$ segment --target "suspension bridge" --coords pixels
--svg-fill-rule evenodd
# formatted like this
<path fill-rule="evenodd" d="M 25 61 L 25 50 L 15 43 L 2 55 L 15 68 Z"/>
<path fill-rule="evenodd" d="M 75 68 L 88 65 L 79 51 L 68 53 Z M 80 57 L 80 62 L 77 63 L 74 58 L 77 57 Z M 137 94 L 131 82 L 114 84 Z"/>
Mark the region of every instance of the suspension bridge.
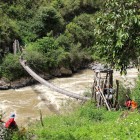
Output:
<path fill-rule="evenodd" d="M 26 60 L 24 60 L 21 56 L 19 60 L 20 62 L 20 63 L 22 66 L 28 73 L 30 75 L 36 80 L 40 83 L 57 92 L 70 97 L 73 98 L 85 101 L 91 99 L 89 97 L 85 97 L 78 94 L 74 93 L 70 91 L 68 91 L 64 89 L 60 88 L 53 84 L 48 81 L 45 80 L 37 74 L 27 65 Z"/>

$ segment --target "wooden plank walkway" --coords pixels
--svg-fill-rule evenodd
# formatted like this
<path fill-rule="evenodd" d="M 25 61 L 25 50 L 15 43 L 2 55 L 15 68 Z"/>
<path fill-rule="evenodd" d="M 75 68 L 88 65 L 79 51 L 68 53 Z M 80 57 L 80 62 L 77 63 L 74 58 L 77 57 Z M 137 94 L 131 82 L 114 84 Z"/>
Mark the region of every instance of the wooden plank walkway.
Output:
<path fill-rule="evenodd" d="M 87 100 L 91 99 L 90 98 L 86 97 L 84 97 L 75 93 L 68 91 L 64 89 L 60 88 L 45 80 L 35 73 L 29 66 L 25 64 L 25 60 L 24 60 L 20 58 L 20 60 L 19 58 L 20 63 L 27 72 L 36 80 L 40 83 L 46 86 L 55 91 L 68 96 L 72 98 L 73 98 L 86 101 Z"/>

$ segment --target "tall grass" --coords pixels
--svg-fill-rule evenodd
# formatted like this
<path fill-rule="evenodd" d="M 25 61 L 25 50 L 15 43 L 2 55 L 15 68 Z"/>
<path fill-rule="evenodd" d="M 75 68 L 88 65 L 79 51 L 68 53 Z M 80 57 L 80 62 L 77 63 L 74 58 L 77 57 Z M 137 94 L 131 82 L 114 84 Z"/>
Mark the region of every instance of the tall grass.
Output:
<path fill-rule="evenodd" d="M 44 124 L 44 128 L 39 121 L 35 124 L 31 126 L 24 136 L 22 135 L 14 135 L 13 139 L 12 140 L 61 140 L 139 140 L 140 138 L 140 116 L 139 112 L 135 111 L 134 112 L 122 111 L 108 111 L 105 109 L 96 109 L 92 102 L 88 102 L 81 107 L 77 110 L 71 113 L 67 114 L 50 116 L 47 117 L 43 120 Z"/>
<path fill-rule="evenodd" d="M 91 140 L 89 139 L 93 140 L 95 136 L 95 134 L 97 135 L 96 138 L 100 137 L 101 136 L 97 134 L 100 133 L 101 133 L 102 129 L 104 128 L 107 123 L 108 126 L 109 122 L 115 121 L 118 117 L 120 113 L 121 112 L 109 112 L 105 110 L 107 109 L 98 109 L 93 105 L 94 104 L 90 102 L 88 103 L 87 103 L 76 111 L 75 112 L 68 115 L 58 116 L 54 116 L 48 117 L 44 119 L 44 123 L 45 127 L 42 127 L 39 123 L 32 127 L 32 133 L 36 135 L 38 140 Z M 102 127 L 102 123 L 103 123 L 104 127 Z M 100 128 L 101 126 L 101 130 Z"/>
<path fill-rule="evenodd" d="M 140 129 L 139 124 L 140 126 L 140 117 L 139 113 L 135 112 L 129 112 L 128 115 L 123 118 L 123 115 L 120 115 L 120 112 L 109 112 L 103 109 L 102 111 L 99 110 L 100 113 L 95 114 L 95 111 L 93 114 L 95 115 L 91 115 L 92 111 L 90 112 L 89 110 L 87 111 L 89 115 L 81 114 L 81 112 L 79 109 L 79 113 L 75 113 L 68 116 L 58 116 L 48 117 L 44 120 L 45 124 L 45 127 L 41 127 L 40 123 L 33 127 L 32 132 L 33 134 L 37 136 L 37 140 L 127 140 L 125 139 L 138 140 L 140 137 L 140 132 L 139 134 Z M 94 110 L 98 112 L 96 109 Z M 82 111 L 83 113 L 83 108 Z"/>

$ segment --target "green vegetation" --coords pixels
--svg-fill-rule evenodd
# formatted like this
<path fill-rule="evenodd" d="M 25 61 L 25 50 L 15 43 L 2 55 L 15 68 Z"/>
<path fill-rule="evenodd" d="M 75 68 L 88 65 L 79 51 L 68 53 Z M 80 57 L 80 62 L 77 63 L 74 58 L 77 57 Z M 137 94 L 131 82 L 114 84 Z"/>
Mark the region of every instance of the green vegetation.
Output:
<path fill-rule="evenodd" d="M 117 69 L 126 72 L 127 67 L 130 62 L 130 61 L 134 60 L 139 56 L 140 48 L 140 38 L 139 34 L 140 28 L 140 22 L 139 17 L 140 19 L 140 13 L 139 9 L 140 3 L 136 0 L 127 0 L 123 1 L 117 0 L 108 0 L 106 1 L 105 6 L 101 12 L 97 13 L 97 18 L 96 23 L 97 21 L 97 26 L 95 30 L 96 39 L 96 43 L 95 47 L 97 48 L 97 52 L 103 52 L 99 54 L 103 57 Z"/>
<path fill-rule="evenodd" d="M 140 4 L 138 0 L 128 0 L 124 1 L 114 0 L 54 0 L 51 1 L 47 0 L 28 0 L 22 1 L 18 0 L 10 1 L 6 1 L 0 0 L 0 14 L 2 18 L 0 20 L 0 63 L 7 63 L 5 58 L 9 53 L 13 53 L 13 48 L 12 46 L 15 39 L 18 39 L 21 45 L 25 47 L 26 51 L 28 52 L 26 58 L 28 58 L 30 66 L 37 69 L 43 73 L 49 72 L 51 69 L 65 67 L 74 71 L 75 71 L 90 61 L 94 61 L 96 60 L 107 63 L 111 64 L 111 66 L 121 71 L 126 73 L 126 69 L 130 62 L 131 61 L 135 61 L 139 55 L 140 49 L 140 39 L 139 35 L 140 25 L 140 12 L 139 10 Z M 25 73 L 17 75 L 19 76 L 14 78 L 15 74 L 9 73 L 10 69 L 6 68 L 1 68 L 8 70 L 1 72 L 3 77 L 8 76 L 10 81 L 10 79 L 15 79 L 19 78 L 25 74 Z M 18 62 L 16 64 L 14 70 L 19 66 Z M 39 61 L 35 61 L 38 59 L 32 55 L 39 57 Z M 5 67 L 5 64 L 2 64 L 2 67 Z M 10 66 L 10 60 L 9 63 Z"/>
<path fill-rule="evenodd" d="M 23 55 L 27 59 L 28 63 L 32 68 L 40 73 L 48 73 L 53 69 L 59 69 L 62 67 L 75 71 L 82 67 L 88 62 L 97 60 L 109 64 L 114 68 L 121 71 L 121 73 L 126 74 L 126 69 L 130 62 L 136 61 L 137 57 L 140 56 L 140 4 L 139 0 L 62 0 L 0 0 L 0 65 L 0 77 L 5 77 L 9 82 L 28 75 L 19 64 L 19 60 L 20 52 L 13 56 L 13 48 L 12 46 L 15 39 L 18 39 L 21 45 L 24 46 L 26 51 Z M 135 139 L 135 140 L 140 139 L 139 130 L 140 132 L 140 116 L 138 112 L 109 112 L 104 109 L 99 110 L 93 106 L 94 105 L 89 103 L 69 115 L 65 115 L 47 117 L 44 121 L 45 126 L 43 128 L 39 123 L 32 127 L 26 132 L 24 131 L 16 132 L 11 139 L 15 140 L 32 139 L 29 137 L 36 137 L 40 140 L 96 140 L 110 140 L 114 139 L 118 140 Z M 140 104 L 139 94 L 140 84 L 139 80 L 136 87 L 131 96 L 133 98 Z M 121 88 L 121 92 L 124 93 L 119 96 L 119 103 L 123 106 L 125 95 L 128 92 Z"/>
<path fill-rule="evenodd" d="M 89 102 L 84 105 L 76 110 L 72 113 L 70 113 L 67 115 L 59 115 L 47 117 L 43 120 L 44 124 L 44 127 L 41 126 L 40 122 L 31 126 L 30 127 L 28 133 L 24 136 L 28 136 L 28 139 L 32 139 L 33 137 L 39 140 L 69 140 L 99 140 L 103 139 L 108 140 L 116 139 L 120 140 L 132 139 L 136 139 L 136 140 L 140 138 L 139 132 L 140 130 L 139 126 L 140 124 L 140 115 L 137 111 L 133 112 L 123 111 L 112 111 L 110 112 L 105 109 L 98 109 L 92 105 L 94 104 Z"/>
<path fill-rule="evenodd" d="M 24 74 L 25 76 L 25 72 L 22 67 L 19 63 L 19 55 L 16 55 L 16 56 L 12 54 L 8 54 L 4 59 L 4 60 L 1 66 L 1 75 L 8 79 L 8 80 L 12 81 L 18 79 L 18 78 L 23 76 Z"/>

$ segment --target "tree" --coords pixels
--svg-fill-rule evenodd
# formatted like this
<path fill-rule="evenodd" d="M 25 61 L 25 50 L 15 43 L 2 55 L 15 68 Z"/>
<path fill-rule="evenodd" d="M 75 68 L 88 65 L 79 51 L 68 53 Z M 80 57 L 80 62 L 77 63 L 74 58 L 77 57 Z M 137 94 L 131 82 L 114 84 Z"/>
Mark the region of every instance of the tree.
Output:
<path fill-rule="evenodd" d="M 39 12 L 38 12 L 36 17 L 33 19 L 32 24 L 32 31 L 40 38 L 46 36 L 48 32 L 49 33 L 51 31 L 53 31 L 54 35 L 60 34 L 62 31 L 64 27 L 63 28 L 64 22 L 63 24 L 63 19 L 59 13 L 55 8 L 51 7 L 41 7 Z"/>
<path fill-rule="evenodd" d="M 74 39 L 76 42 L 80 42 L 81 43 L 81 47 L 83 48 L 87 48 L 92 46 L 94 42 L 94 25 L 92 21 L 93 19 L 93 15 L 86 14 L 83 14 L 79 15 L 80 16 L 74 18 L 73 22 L 69 23 L 71 24 L 74 23 L 73 25 L 75 24 L 75 26 L 71 26 L 68 25 L 66 29 L 68 29 L 65 31 L 69 30 L 69 34 L 70 32 L 74 37 L 75 35 Z M 74 30 L 75 28 L 75 32 L 71 32 Z M 68 28 L 69 27 L 71 28 Z"/>
<path fill-rule="evenodd" d="M 43 69 L 47 68 L 46 69 L 54 67 L 57 67 L 62 64 L 63 60 L 65 60 L 67 58 L 68 54 L 65 50 L 65 48 L 60 46 L 59 45 L 57 41 L 54 41 L 56 40 L 52 37 L 48 37 L 48 36 L 41 39 L 39 39 L 35 42 L 31 44 L 27 47 L 29 53 L 30 50 L 30 52 L 34 51 L 35 53 L 30 53 L 30 56 L 29 57 L 31 61 L 36 63 L 35 66 L 36 64 L 41 65 L 39 64 L 37 63 L 42 63 L 40 64 L 46 68 Z M 39 62 L 35 62 L 36 58 L 34 57 L 38 57 Z M 33 55 L 31 54 L 35 54 L 36 52 L 36 54 L 33 58 Z M 32 60 L 31 58 L 32 55 Z M 41 58 L 42 56 L 42 60 Z M 39 67 L 41 67 L 40 65 Z"/>
<path fill-rule="evenodd" d="M 62 16 L 63 16 L 65 20 L 69 22 L 70 21 L 76 16 L 80 15 L 82 13 L 87 13 L 92 14 L 99 10 L 102 5 L 102 3 L 105 1 L 103 0 L 63 0 L 63 6 L 61 3 L 60 12 Z"/>
<path fill-rule="evenodd" d="M 131 60 L 135 60 L 140 54 L 140 18 L 139 13 L 140 15 L 139 8 L 139 0 L 107 0 L 105 4 L 104 8 L 101 12 L 97 14 L 96 25 L 95 33 L 96 39 L 96 46 L 95 46 L 99 55 L 106 58 L 106 61 L 116 68 L 117 69 L 121 70 L 121 72 L 126 72 L 126 69 Z"/>

